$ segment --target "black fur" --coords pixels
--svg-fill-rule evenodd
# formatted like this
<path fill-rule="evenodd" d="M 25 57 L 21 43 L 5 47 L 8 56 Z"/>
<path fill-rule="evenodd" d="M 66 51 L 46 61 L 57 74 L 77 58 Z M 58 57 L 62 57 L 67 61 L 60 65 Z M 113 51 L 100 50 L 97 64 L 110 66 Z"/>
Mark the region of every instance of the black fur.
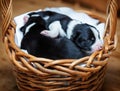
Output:
<path fill-rule="evenodd" d="M 21 44 L 21 49 L 24 49 L 28 51 L 28 53 L 38 57 L 41 57 L 53 59 L 68 59 L 72 58 L 75 59 L 80 58 L 86 56 L 84 52 L 80 51 L 78 47 L 76 47 L 76 45 L 70 40 L 65 37 L 62 37 L 55 39 L 39 34 L 38 35 L 39 30 L 37 31 L 36 29 L 33 34 L 32 30 L 31 32 L 30 30 L 24 37 Z"/>

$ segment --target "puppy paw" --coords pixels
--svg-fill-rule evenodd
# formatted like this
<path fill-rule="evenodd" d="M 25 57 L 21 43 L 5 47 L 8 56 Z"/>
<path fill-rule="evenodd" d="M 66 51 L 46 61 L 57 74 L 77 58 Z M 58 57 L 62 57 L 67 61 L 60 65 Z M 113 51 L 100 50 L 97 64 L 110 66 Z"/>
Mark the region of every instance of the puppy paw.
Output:
<path fill-rule="evenodd" d="M 43 34 L 42 35 L 50 37 L 51 35 L 50 36 L 50 31 L 46 30 L 44 30 L 39 34 Z"/>
<path fill-rule="evenodd" d="M 48 30 L 44 30 L 39 34 L 41 34 L 48 37 L 55 38 L 57 37 L 57 35 Z"/>

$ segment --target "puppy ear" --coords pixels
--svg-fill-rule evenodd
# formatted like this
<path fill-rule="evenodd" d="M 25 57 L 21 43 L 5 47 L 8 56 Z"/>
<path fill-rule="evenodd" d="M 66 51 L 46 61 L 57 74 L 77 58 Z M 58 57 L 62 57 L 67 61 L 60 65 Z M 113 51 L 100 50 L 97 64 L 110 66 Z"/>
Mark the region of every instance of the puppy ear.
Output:
<path fill-rule="evenodd" d="M 23 17 L 24 24 L 27 22 L 30 16 L 26 15 Z"/>

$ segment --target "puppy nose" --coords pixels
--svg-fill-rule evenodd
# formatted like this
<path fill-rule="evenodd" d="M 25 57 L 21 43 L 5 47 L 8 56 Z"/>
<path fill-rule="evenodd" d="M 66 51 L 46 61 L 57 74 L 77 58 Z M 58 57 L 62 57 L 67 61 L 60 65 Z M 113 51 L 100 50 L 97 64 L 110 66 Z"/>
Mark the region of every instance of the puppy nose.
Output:
<path fill-rule="evenodd" d="M 103 48 L 103 44 L 104 43 L 100 42 L 97 44 L 98 50 L 101 50 Z"/>
<path fill-rule="evenodd" d="M 101 50 L 103 46 L 101 44 L 98 49 Z"/>
<path fill-rule="evenodd" d="M 96 44 L 95 50 L 98 51 L 96 50 L 101 50 L 103 46 L 99 44 L 97 46 Z"/>

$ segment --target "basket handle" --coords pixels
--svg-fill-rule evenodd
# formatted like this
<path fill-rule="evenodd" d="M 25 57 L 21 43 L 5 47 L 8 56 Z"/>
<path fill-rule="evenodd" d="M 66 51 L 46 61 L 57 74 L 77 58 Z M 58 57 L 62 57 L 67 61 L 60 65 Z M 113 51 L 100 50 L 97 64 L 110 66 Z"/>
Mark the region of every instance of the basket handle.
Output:
<path fill-rule="evenodd" d="M 7 31 L 10 27 L 14 27 L 15 29 L 15 23 L 13 21 L 12 16 L 13 18 L 12 13 L 12 9 L 13 11 L 12 6 L 12 0 L 0 0 L 1 5 L 2 17 L 2 37 L 4 37 Z"/>
<path fill-rule="evenodd" d="M 116 32 L 117 18 L 117 11 L 118 9 L 117 0 L 108 0 L 107 12 L 107 16 L 105 28 L 105 33 L 104 37 L 107 35 L 105 34 L 109 34 L 110 41 L 113 41 L 115 37 Z"/>
<path fill-rule="evenodd" d="M 109 0 L 107 11 L 107 16 L 105 30 L 105 35 L 108 33 L 110 36 L 110 40 L 113 41 L 114 39 L 115 34 L 116 32 L 117 18 L 117 8 L 118 8 L 117 4 L 117 0 Z M 10 29 L 10 25 L 11 26 L 15 28 L 15 25 L 12 20 L 13 20 L 12 17 L 12 0 L 0 0 L 1 1 L 1 5 L 2 17 L 2 33 L 3 37 L 4 37 L 8 29 L 9 27 Z"/>

